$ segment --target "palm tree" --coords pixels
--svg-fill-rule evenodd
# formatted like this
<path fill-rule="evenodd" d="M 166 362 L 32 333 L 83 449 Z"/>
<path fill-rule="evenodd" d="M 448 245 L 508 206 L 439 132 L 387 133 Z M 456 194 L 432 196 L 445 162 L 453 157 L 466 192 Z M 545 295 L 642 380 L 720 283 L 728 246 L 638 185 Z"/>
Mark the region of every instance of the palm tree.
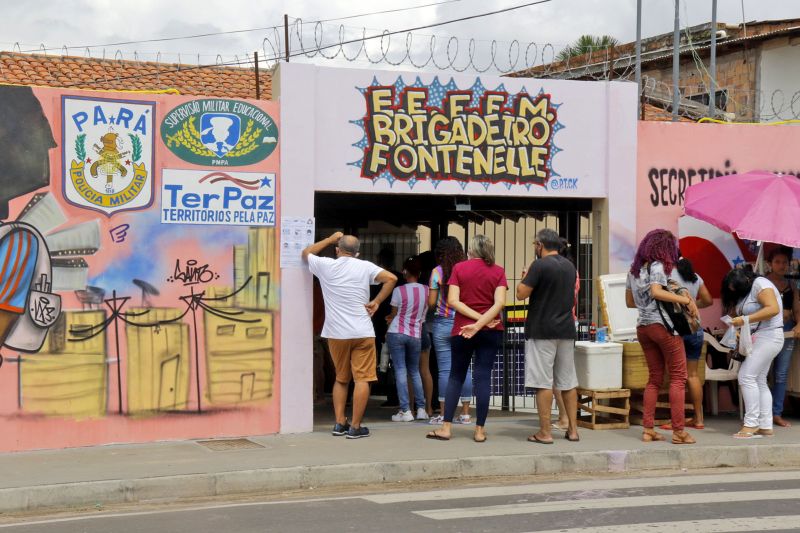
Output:
<path fill-rule="evenodd" d="M 568 60 L 569 58 L 612 48 L 619 45 L 619 41 L 612 36 L 606 35 L 599 36 L 587 35 L 582 35 L 573 43 L 567 46 L 556 55 L 556 61 L 561 62 Z"/>

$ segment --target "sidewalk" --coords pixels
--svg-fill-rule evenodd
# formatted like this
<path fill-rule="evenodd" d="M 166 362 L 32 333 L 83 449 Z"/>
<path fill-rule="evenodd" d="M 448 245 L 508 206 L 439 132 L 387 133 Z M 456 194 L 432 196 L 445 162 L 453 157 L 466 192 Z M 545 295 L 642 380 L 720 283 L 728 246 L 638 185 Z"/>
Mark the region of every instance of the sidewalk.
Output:
<path fill-rule="evenodd" d="M 707 418 L 706 429 L 691 431 L 699 443 L 683 447 L 666 442 L 645 444 L 640 441 L 641 427 L 604 431 L 581 430 L 581 442 L 573 443 L 556 434 L 555 445 L 529 444 L 524 438 L 535 430 L 532 415 L 507 415 L 491 412 L 487 425 L 488 442 L 478 445 L 471 440 L 473 426 L 454 426 L 454 439 L 446 443 L 423 438 L 432 427 L 422 422 L 396 423 L 386 421 L 393 411 L 373 408 L 366 422 L 373 434 L 369 439 L 351 440 L 331 436 L 329 424 L 320 424 L 312 434 L 251 437 L 239 443 L 251 447 L 215 451 L 197 441 L 165 442 L 142 445 L 114 445 L 51 451 L 23 452 L 0 455 L 0 512 L 30 511 L 34 509 L 191 498 L 389 482 L 499 476 L 569 473 L 631 472 L 655 469 L 779 466 L 800 468 L 800 424 L 791 428 L 776 428 L 776 437 L 753 440 L 735 440 L 730 436 L 740 427 L 736 416 Z M 235 442 L 221 440 L 218 445 L 236 446 Z"/>

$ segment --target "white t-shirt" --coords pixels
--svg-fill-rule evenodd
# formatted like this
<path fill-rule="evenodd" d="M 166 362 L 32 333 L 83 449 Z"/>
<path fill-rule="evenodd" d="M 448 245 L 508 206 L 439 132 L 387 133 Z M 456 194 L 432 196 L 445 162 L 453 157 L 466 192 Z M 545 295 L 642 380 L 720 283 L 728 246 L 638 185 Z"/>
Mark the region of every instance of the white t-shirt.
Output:
<path fill-rule="evenodd" d="M 673 268 L 673 269 L 669 277 L 674 280 L 680 285 L 687 289 L 691 297 L 696 300 L 700 288 L 704 283 L 703 279 L 696 273 L 697 279 L 695 282 L 691 282 L 684 280 L 680 274 L 678 273 L 677 268 Z"/>
<path fill-rule="evenodd" d="M 758 276 L 754 281 L 750 293 L 737 303 L 736 312 L 740 315 L 750 315 L 760 310 L 762 306 L 758 301 L 758 296 L 761 291 L 769 289 L 773 291 L 780 306 L 781 300 L 780 293 L 776 286 L 769 280 L 765 277 Z M 781 312 L 766 321 L 759 324 L 758 329 L 760 331 L 772 329 L 783 328 L 783 315 Z M 751 331 L 755 330 L 751 322 Z"/>
<path fill-rule="evenodd" d="M 325 322 L 320 336 L 330 339 L 353 339 L 375 337 L 373 325 L 365 306 L 370 300 L 369 286 L 377 284 L 376 278 L 383 269 L 368 261 L 346 256 L 335 259 L 308 254 L 309 271 L 319 278 L 323 294 L 325 310 Z"/>

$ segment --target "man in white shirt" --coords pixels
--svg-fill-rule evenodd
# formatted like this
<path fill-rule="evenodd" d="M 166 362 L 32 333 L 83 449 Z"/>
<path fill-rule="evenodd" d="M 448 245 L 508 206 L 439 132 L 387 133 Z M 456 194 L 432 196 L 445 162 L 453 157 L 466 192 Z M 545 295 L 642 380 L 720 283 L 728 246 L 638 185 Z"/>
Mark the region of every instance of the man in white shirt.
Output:
<path fill-rule="evenodd" d="M 321 336 L 328 339 L 328 345 L 336 370 L 336 379 L 333 390 L 333 398 L 336 421 L 332 434 L 336 436 L 344 435 L 349 439 L 369 437 L 369 429 L 361 424 L 369 396 L 370 383 L 377 380 L 376 368 L 377 364 L 374 329 L 370 318 L 381 304 L 391 293 L 397 281 L 396 276 L 372 263 L 357 258 L 360 244 L 356 237 L 336 232 L 331 236 L 304 249 L 302 253 L 303 259 L 308 262 L 310 272 L 319 278 L 323 294 L 325 309 L 325 320 Z M 355 382 L 353 401 L 352 424 L 348 424 L 345 412 L 348 388 L 351 380 Z M 329 245 L 335 245 L 336 259 L 317 256 Z M 375 299 L 370 300 L 369 285 L 384 284 Z"/>

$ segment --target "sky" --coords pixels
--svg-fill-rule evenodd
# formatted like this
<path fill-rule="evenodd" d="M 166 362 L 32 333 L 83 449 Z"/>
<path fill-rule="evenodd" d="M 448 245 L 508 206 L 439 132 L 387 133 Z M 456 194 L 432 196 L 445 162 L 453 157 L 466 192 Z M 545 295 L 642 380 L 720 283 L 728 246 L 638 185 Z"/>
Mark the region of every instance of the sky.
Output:
<path fill-rule="evenodd" d="M 325 45 L 336 43 L 341 33 L 347 39 L 431 24 L 523 4 L 526 0 L 457 0 L 413 10 L 314 24 L 313 21 L 440 2 L 441 0 L 304 0 L 257 2 L 250 0 L 136 0 L 0 0 L 4 15 L 0 20 L 0 50 L 35 51 L 44 46 L 47 54 L 61 54 L 65 45 L 70 55 L 198 64 L 245 61 L 257 50 L 262 58 L 273 58 L 282 52 L 283 29 L 253 31 L 208 37 L 122 45 L 117 43 L 283 25 L 283 14 L 288 14 L 292 23 L 301 18 L 304 49 L 315 48 L 315 32 Z M 636 0 L 551 0 L 545 3 L 501 14 L 414 32 L 404 69 L 414 70 L 410 59 L 426 70 L 438 70 L 430 61 L 431 34 L 436 36 L 434 58 L 440 67 L 448 67 L 447 47 L 449 43 L 454 66 L 471 72 L 469 42 L 474 39 L 473 66 L 493 72 L 520 69 L 545 60 L 582 34 L 609 34 L 624 43 L 636 39 Z M 734 24 L 767 19 L 800 18 L 800 0 L 718 0 L 718 21 Z M 673 31 L 674 0 L 643 0 L 643 38 Z M 711 0 L 682 0 L 681 25 L 696 25 L 711 21 Z M 357 44 L 344 47 L 351 60 L 338 56 L 333 59 L 297 57 L 292 60 L 342 66 L 369 67 L 370 62 Z M 395 63 L 405 58 L 407 37 L 400 34 L 382 42 L 389 60 Z M 373 61 L 390 68 L 382 56 L 380 39 L 374 39 L 366 49 Z M 292 26 L 291 50 L 300 50 L 297 26 Z M 491 61 L 491 40 L 497 41 L 494 65 Z M 334 55 L 336 47 L 325 52 Z"/>

